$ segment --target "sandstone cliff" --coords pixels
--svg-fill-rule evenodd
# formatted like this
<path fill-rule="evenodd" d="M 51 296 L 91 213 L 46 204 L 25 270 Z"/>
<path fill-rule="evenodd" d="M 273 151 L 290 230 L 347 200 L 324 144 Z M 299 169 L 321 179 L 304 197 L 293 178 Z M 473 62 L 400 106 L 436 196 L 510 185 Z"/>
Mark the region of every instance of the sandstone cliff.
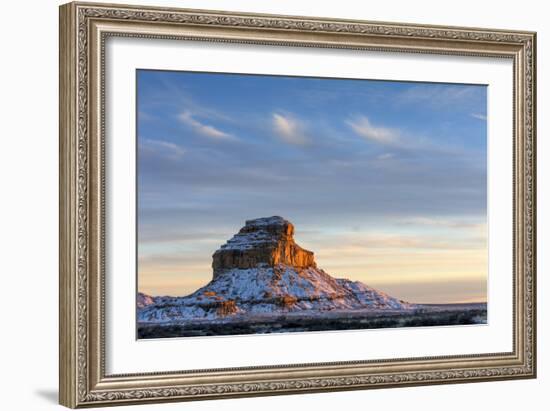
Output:
<path fill-rule="evenodd" d="M 273 217 L 248 220 L 243 228 L 213 255 L 213 275 L 214 279 L 228 270 L 235 269 L 245 269 L 259 267 L 274 267 L 279 264 L 300 268 L 316 267 L 313 252 L 303 249 L 294 242 L 294 225 L 281 217 L 275 216 Z"/>

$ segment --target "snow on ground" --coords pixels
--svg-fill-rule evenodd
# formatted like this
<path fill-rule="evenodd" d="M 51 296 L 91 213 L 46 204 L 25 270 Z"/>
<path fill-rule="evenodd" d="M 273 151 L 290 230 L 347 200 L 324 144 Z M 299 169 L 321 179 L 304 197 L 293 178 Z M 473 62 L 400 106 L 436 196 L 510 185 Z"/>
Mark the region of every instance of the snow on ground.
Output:
<path fill-rule="evenodd" d="M 382 293 L 360 282 L 355 282 L 345 279 L 335 279 L 322 270 L 312 267 L 301 269 L 283 265 L 272 267 L 259 267 L 251 269 L 233 269 L 227 270 L 199 290 L 186 297 L 153 297 L 154 303 L 138 308 L 138 321 L 161 323 L 190 320 L 211 319 L 249 315 L 267 314 L 280 315 L 286 313 L 311 311 L 322 312 L 344 310 L 411 310 L 415 306 Z"/>

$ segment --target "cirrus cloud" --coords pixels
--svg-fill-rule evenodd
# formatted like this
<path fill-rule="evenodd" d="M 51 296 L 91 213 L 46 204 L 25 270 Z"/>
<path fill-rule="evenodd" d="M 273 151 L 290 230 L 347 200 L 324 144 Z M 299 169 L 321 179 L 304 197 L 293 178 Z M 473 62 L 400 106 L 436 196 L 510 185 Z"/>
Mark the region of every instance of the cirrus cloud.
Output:
<path fill-rule="evenodd" d="M 487 116 L 483 114 L 477 113 L 472 113 L 471 116 L 472 117 L 482 121 L 486 121 L 487 120 Z"/>
<path fill-rule="evenodd" d="M 215 127 L 201 122 L 195 119 L 193 115 L 189 110 L 185 110 L 177 117 L 181 122 L 189 126 L 195 130 L 198 134 L 214 139 L 233 139 L 234 137 L 228 133 L 222 131 Z"/>
<path fill-rule="evenodd" d="M 180 158 L 185 154 L 186 150 L 182 147 L 176 144 L 162 140 L 144 139 L 139 143 L 140 154 L 148 154 L 159 155 L 171 159 L 176 160 Z"/>
<path fill-rule="evenodd" d="M 375 126 L 366 116 L 360 115 L 346 121 L 346 124 L 357 134 L 363 138 L 372 141 L 382 144 L 387 144 L 391 145 L 400 143 L 400 134 L 399 130 L 381 126 Z"/>
<path fill-rule="evenodd" d="M 272 119 L 274 129 L 278 137 L 286 143 L 297 145 L 304 145 L 309 144 L 310 140 L 305 133 L 303 124 L 295 118 L 289 115 L 285 115 L 273 112 Z"/>

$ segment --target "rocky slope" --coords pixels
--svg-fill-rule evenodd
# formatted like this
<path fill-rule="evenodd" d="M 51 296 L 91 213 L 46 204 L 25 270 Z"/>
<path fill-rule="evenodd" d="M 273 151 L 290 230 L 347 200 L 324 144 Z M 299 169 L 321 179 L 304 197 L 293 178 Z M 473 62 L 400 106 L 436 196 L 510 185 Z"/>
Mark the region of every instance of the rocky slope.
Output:
<path fill-rule="evenodd" d="M 155 297 L 150 296 L 142 293 L 138 293 L 137 298 L 137 308 L 140 309 L 144 308 L 155 303 Z"/>
<path fill-rule="evenodd" d="M 313 252 L 301 248 L 294 240 L 294 225 L 279 216 L 245 221 L 245 226 L 213 255 L 213 279 L 206 285 L 190 295 L 183 297 L 152 297 L 142 294 L 138 296 L 138 321 L 144 323 L 175 323 L 199 320 L 226 320 L 269 315 L 277 316 L 299 312 L 315 315 L 329 311 L 384 310 L 412 310 L 415 306 L 387 295 L 360 282 L 334 278 L 316 266 Z"/>

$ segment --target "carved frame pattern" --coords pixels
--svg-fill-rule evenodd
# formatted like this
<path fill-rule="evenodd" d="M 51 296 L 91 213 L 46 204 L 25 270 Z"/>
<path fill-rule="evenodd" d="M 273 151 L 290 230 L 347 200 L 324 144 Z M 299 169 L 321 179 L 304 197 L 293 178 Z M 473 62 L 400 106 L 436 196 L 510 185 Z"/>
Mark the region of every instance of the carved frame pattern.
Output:
<path fill-rule="evenodd" d="M 157 401 L 207 399 L 251 395 L 275 394 L 493 380 L 516 378 L 533 378 L 536 374 L 536 338 L 535 275 L 536 271 L 535 112 L 535 33 L 368 22 L 176 9 L 153 8 L 71 2 L 60 9 L 60 373 L 60 402 L 68 407 L 95 406 Z M 201 371 L 196 379 L 193 372 L 106 376 L 104 370 L 103 264 L 104 222 L 103 168 L 104 44 L 108 36 L 184 39 L 292 46 L 350 48 L 355 49 L 513 58 L 515 70 L 514 88 L 515 104 L 514 138 L 515 144 L 515 251 L 515 324 L 513 353 L 491 353 L 484 355 L 298 365 Z M 220 382 L 219 375 L 227 375 L 227 382 Z"/>

